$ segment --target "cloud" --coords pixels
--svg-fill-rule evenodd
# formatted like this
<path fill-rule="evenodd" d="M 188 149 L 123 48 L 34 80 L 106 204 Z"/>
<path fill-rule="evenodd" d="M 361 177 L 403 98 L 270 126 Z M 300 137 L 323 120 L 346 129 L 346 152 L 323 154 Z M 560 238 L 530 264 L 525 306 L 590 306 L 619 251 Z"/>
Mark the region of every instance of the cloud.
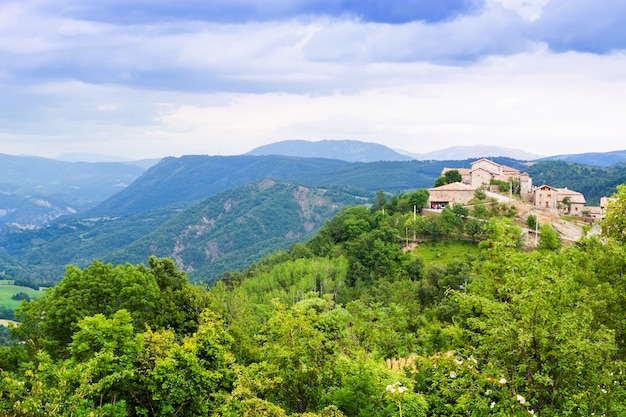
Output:
<path fill-rule="evenodd" d="M 538 38 L 545 42 L 555 51 L 580 51 L 604 54 L 613 51 L 626 49 L 626 2 L 607 0 L 551 0 L 543 9 L 541 19 L 534 23 L 533 28 Z"/>
<path fill-rule="evenodd" d="M 626 4 L 604 0 L 455 0 L 437 1 L 415 0 L 382 1 L 364 0 L 224 0 L 175 2 L 162 0 L 106 0 L 95 2 L 72 0 L 25 0 L 0 3 L 0 137 L 5 148 L 38 139 L 37 149 L 50 154 L 66 146 L 111 154 L 111 146 L 119 146 L 125 153 L 146 156 L 188 153 L 239 153 L 268 142 L 284 139 L 351 138 L 383 142 L 420 153 L 447 145 L 503 141 L 539 153 L 547 146 L 581 145 L 590 138 L 603 137 L 605 146 L 615 149 L 625 126 L 616 112 L 623 102 L 626 34 L 621 24 L 626 18 Z"/>

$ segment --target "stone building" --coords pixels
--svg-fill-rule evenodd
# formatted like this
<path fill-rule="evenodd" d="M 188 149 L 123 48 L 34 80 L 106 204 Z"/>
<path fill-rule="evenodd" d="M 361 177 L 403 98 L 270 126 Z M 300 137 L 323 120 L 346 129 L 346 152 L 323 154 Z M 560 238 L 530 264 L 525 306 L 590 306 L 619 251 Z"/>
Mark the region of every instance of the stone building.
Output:
<path fill-rule="evenodd" d="M 544 185 L 535 188 L 533 192 L 533 204 L 536 206 L 541 208 L 556 209 L 566 214 L 570 214 L 580 216 L 585 208 L 585 198 L 581 193 L 565 188 L 558 188 L 549 186 L 544 184 Z"/>
<path fill-rule="evenodd" d="M 446 171 L 456 170 L 461 174 L 462 182 L 475 188 L 479 188 L 490 184 L 491 180 L 497 180 L 507 182 L 514 180 L 519 181 L 520 185 L 520 194 L 523 197 L 532 193 L 532 179 L 526 172 L 522 173 L 517 169 L 496 163 L 486 158 L 483 158 L 471 163 L 471 168 L 444 168 L 441 175 L 445 175 Z"/>
<path fill-rule="evenodd" d="M 442 209 L 447 206 L 451 206 L 455 204 L 467 204 L 472 199 L 477 188 L 461 182 L 455 182 L 438 187 L 430 188 L 429 190 L 428 208 L 435 209 Z"/>

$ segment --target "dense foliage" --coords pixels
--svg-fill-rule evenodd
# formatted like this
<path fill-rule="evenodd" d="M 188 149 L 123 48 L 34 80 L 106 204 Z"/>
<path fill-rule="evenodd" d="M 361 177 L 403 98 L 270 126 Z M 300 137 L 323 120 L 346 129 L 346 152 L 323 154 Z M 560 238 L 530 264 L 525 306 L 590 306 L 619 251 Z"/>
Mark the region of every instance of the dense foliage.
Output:
<path fill-rule="evenodd" d="M 582 193 L 585 197 L 588 205 L 595 206 L 599 205 L 601 198 L 609 196 L 615 193 L 617 185 L 621 184 L 626 182 L 626 165 L 622 164 L 618 164 L 608 167 L 593 166 L 561 161 L 542 161 L 533 164 L 527 167 L 527 171 L 533 180 L 533 184 L 538 186 L 544 184 L 561 188 L 568 188 Z"/>
<path fill-rule="evenodd" d="M 515 210 L 503 205 L 447 208 L 438 216 L 416 216 L 410 204 L 423 198 L 423 191 L 387 199 L 380 193 L 370 209 L 360 206 L 346 208 L 322 227 L 314 238 L 268 256 L 244 270 L 226 273 L 211 289 L 192 285 L 171 260 L 150 257 L 147 265 L 113 265 L 96 262 L 86 268 L 68 267 L 62 281 L 38 300 L 24 301 L 17 314 L 22 323 L 12 331 L 19 341 L 0 350 L 0 414 L 22 416 L 66 415 L 131 416 L 451 416 L 617 416 L 626 414 L 626 330 L 626 249 L 623 225 L 611 212 L 625 206 L 626 192 L 617 194 L 604 223 L 607 235 L 583 238 L 576 245 L 560 247 L 547 228 L 538 249 L 525 248 L 521 228 L 514 223 Z M 444 262 L 422 260 L 410 248 L 425 241 L 447 239 L 478 242 L 479 256 L 463 255 Z"/>
<path fill-rule="evenodd" d="M 174 258 L 180 268 L 188 272 L 191 280 L 215 281 L 221 273 L 231 269 L 240 269 L 278 249 L 285 249 L 295 242 L 304 241 L 315 233 L 326 219 L 330 218 L 342 207 L 368 201 L 369 194 L 362 195 L 345 187 L 332 187 L 317 189 L 269 180 L 265 180 L 232 189 L 187 205 L 177 205 L 132 215 L 116 217 L 62 219 L 40 229 L 6 228 L 0 235 L 0 244 L 13 258 L 0 250 L 0 268 L 4 265 L 7 278 L 24 278 L 39 284 L 54 283 L 59 280 L 66 265 L 72 264 L 82 268 L 87 267 L 94 259 L 114 263 L 141 263 L 151 255 Z"/>

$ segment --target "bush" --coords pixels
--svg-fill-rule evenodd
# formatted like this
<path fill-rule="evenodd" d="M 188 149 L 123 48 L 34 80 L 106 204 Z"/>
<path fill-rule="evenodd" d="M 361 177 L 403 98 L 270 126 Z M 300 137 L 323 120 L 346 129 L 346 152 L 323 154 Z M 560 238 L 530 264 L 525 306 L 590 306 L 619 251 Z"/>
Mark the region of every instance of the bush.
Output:
<path fill-rule="evenodd" d="M 15 294 L 11 297 L 12 299 L 18 301 L 25 300 L 30 301 L 31 299 L 29 295 L 23 292 L 18 292 L 20 293 Z"/>

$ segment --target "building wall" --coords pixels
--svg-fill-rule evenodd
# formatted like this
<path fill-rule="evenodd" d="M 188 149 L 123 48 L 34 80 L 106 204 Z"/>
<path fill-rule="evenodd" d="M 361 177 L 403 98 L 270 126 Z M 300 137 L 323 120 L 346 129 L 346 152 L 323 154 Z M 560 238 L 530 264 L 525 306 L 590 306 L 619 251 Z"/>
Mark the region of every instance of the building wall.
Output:
<path fill-rule="evenodd" d="M 467 204 L 474 196 L 475 190 L 444 191 L 439 191 L 435 189 L 430 189 L 429 192 L 428 207 L 437 209 L 445 206 L 457 204 Z"/>
<path fill-rule="evenodd" d="M 481 168 L 482 169 L 473 169 L 471 172 L 471 180 L 470 185 L 473 187 L 480 187 L 484 184 L 489 184 L 489 183 L 493 177 L 491 173 Z"/>
<path fill-rule="evenodd" d="M 485 170 L 496 174 L 500 174 L 502 172 L 501 167 L 500 165 L 493 162 L 485 159 L 481 159 L 471 164 L 472 170 L 475 170 L 480 168 L 485 169 Z"/>
<path fill-rule="evenodd" d="M 534 192 L 534 205 L 541 208 L 549 208 L 556 209 L 557 207 L 558 190 L 551 187 L 545 186 L 537 188 Z"/>
<path fill-rule="evenodd" d="M 526 194 L 532 193 L 532 178 L 526 173 L 522 173 L 519 178 L 520 182 L 520 193 L 523 197 Z"/>

